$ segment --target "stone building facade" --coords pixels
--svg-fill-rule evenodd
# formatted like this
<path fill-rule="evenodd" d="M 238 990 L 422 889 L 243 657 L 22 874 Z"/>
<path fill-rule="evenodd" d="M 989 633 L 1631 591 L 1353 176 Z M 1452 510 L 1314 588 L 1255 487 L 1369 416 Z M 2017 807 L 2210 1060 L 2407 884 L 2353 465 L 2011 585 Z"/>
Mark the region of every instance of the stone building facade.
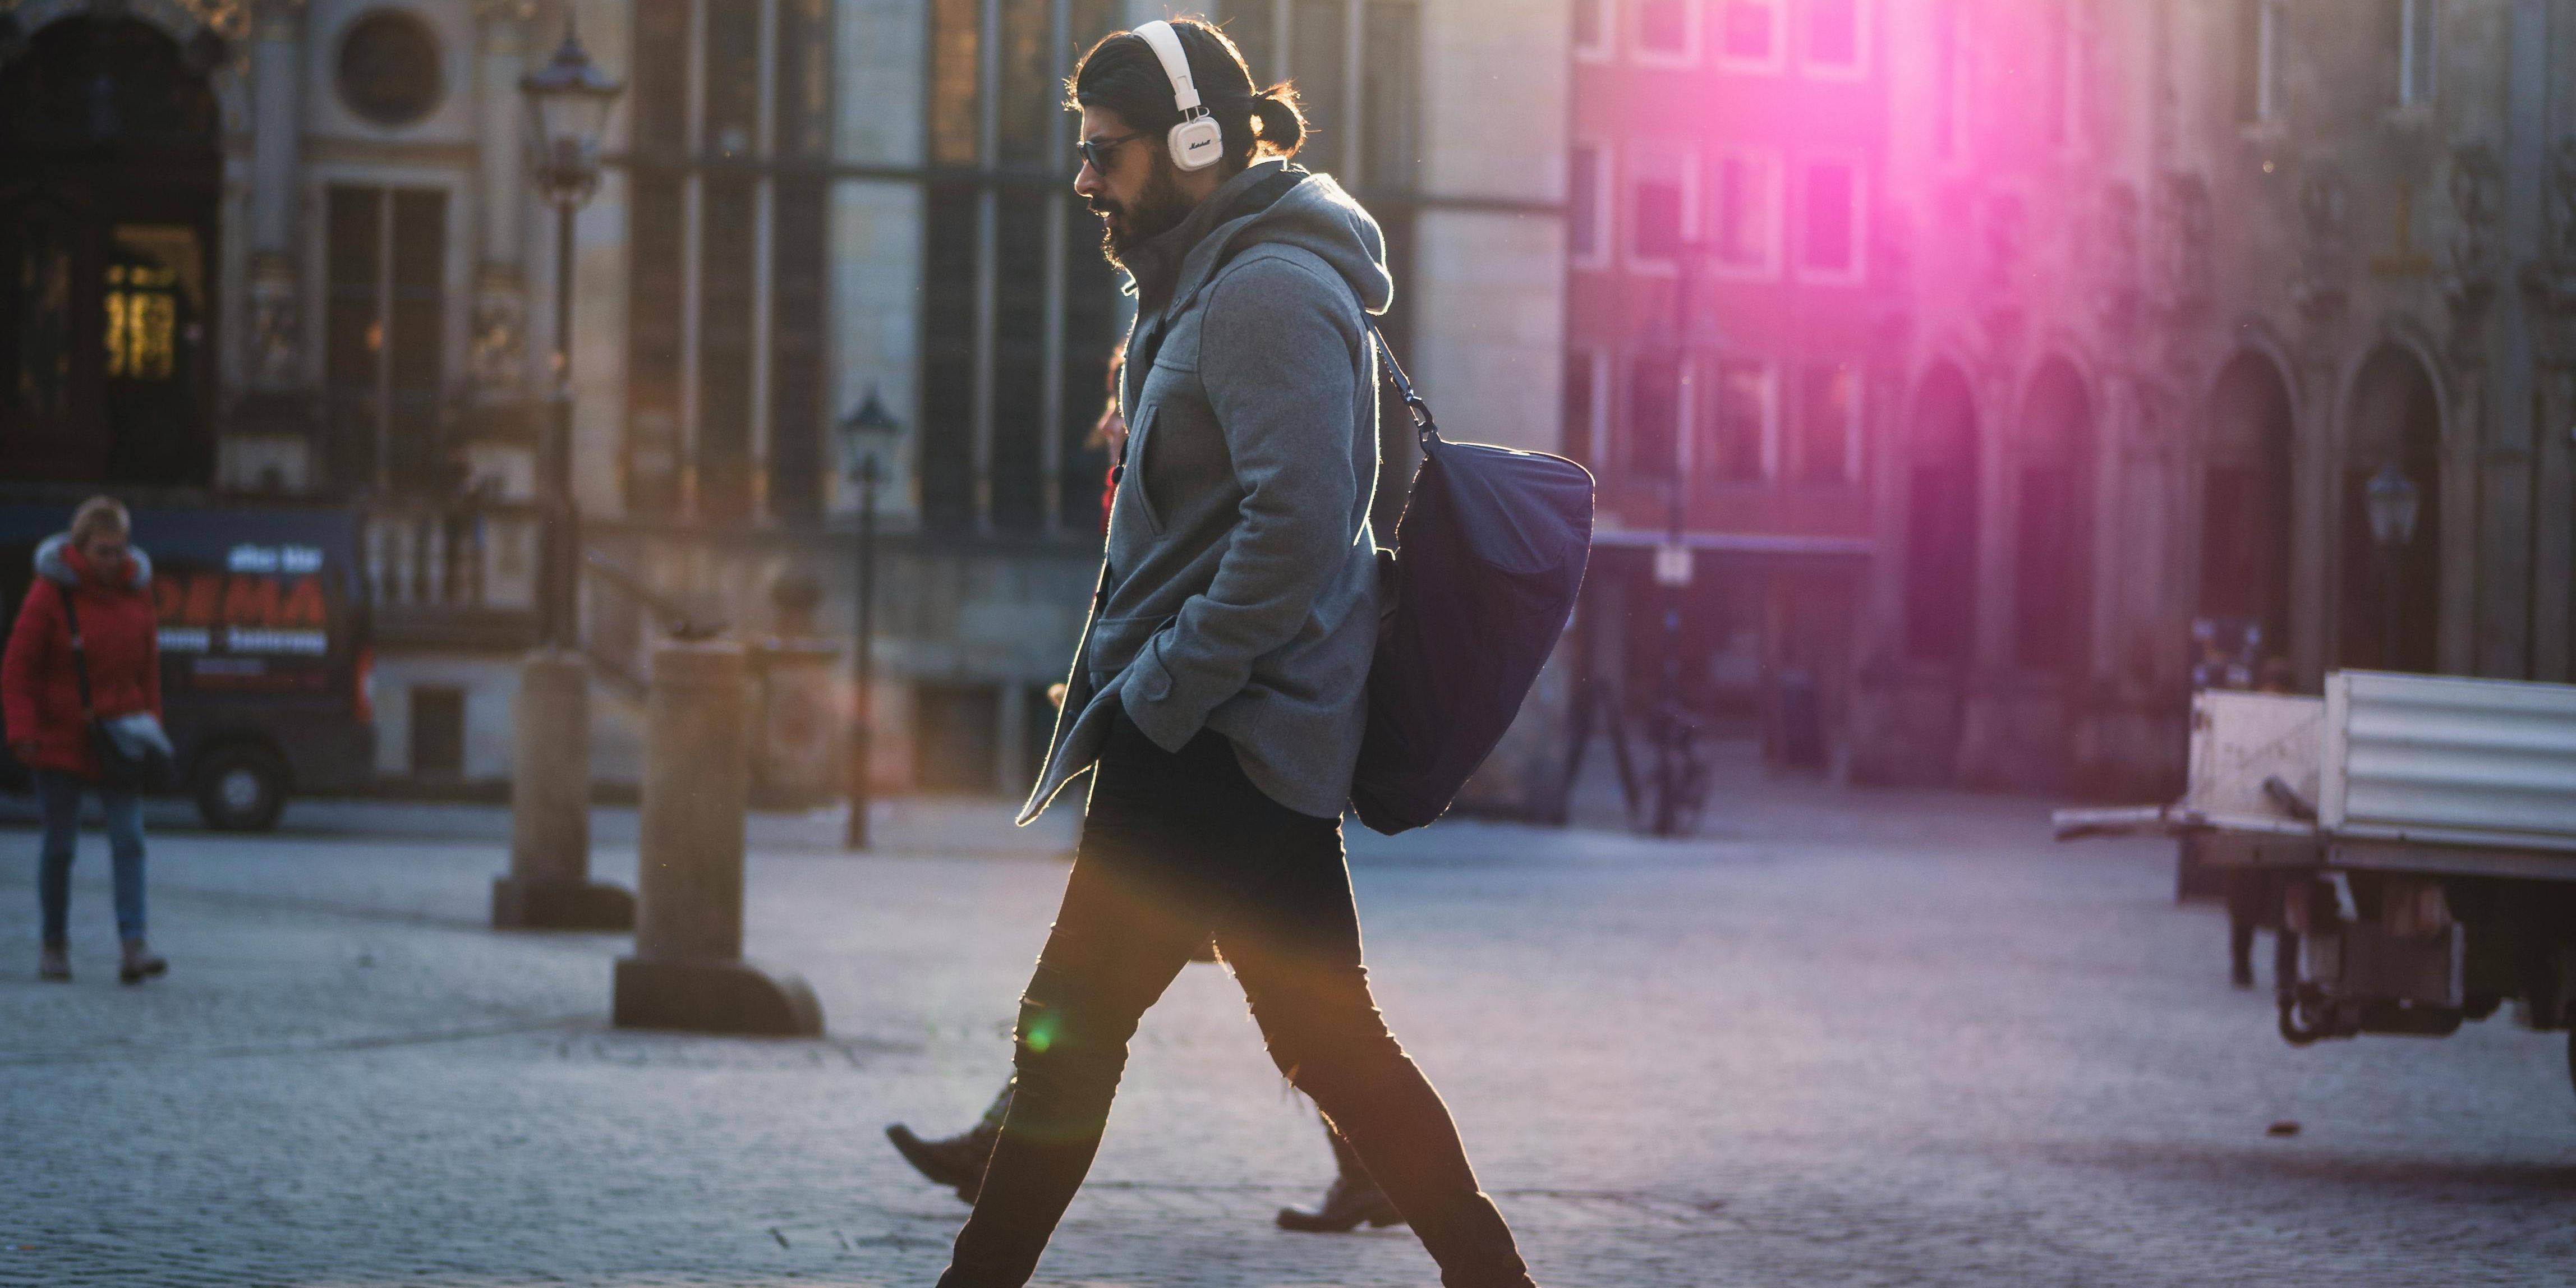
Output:
<path fill-rule="evenodd" d="M 1570 174 L 1565 450 L 1597 473 L 1599 521 L 1578 641 L 1589 686 L 1583 716 L 1587 738 L 1610 732 L 1603 708 L 1620 708 L 1632 736 L 1651 742 L 1664 704 L 1728 718 L 1720 733 L 1759 727 L 1771 764 L 1823 770 L 1844 760 L 1855 619 L 1876 537 L 1869 488 L 1874 447 L 1863 429 L 1895 392 L 1876 359 L 1887 290 L 1870 253 L 1891 118 L 1887 37 L 1895 5 L 1882 0 L 1583 1 L 1575 6 Z"/>
<path fill-rule="evenodd" d="M 2360 666 L 2554 681 L 2570 678 L 2571 531 L 2569 266 L 2576 258 L 2576 6 L 2542 0 L 1932 0 L 1892 8 L 1892 149 L 1878 251 L 1890 287 L 1887 365 L 1903 396 L 1873 421 L 1878 538 L 1853 726 L 1858 778 L 2150 796 L 2179 777 L 2195 621 L 2250 623 L 2296 687 L 2313 691 L 2325 670 Z M 2413 541 L 2392 552 L 2373 545 L 2367 482 L 2392 462 L 2421 490 Z"/>
<path fill-rule="evenodd" d="M 62 285 L 58 309 L 15 287 L 0 357 L 57 381 L 7 406 L 0 464 L 13 477 L 174 486 L 207 494 L 366 498 L 376 605 L 379 771 L 435 786 L 505 777 L 517 659 L 533 638 L 535 456 L 561 275 L 573 289 L 574 480 L 588 540 L 637 586 L 752 633 L 809 630 L 846 644 L 853 606 L 856 493 L 839 426 L 873 394 L 899 425 L 880 494 L 878 781 L 886 788 L 1009 792 L 1027 777 L 1097 569 L 1103 367 L 1128 309 L 1069 184 L 1071 123 L 1055 106 L 1072 59 L 1097 34 L 1188 8 L 1125 0 L 111 0 L 108 0 L 0 0 L 0 108 L 11 123 L 0 173 L 12 282 Z M 1342 177 L 1387 224 L 1400 285 L 1389 330 L 1448 421 L 1480 438 L 1542 448 L 1556 443 L 1563 265 L 1564 0 L 1228 0 L 1212 6 L 1266 78 L 1294 78 L 1318 122 L 1309 162 Z M 611 120 L 606 180 L 576 221 L 571 263 L 555 262 L 552 214 L 529 189 L 530 118 L 516 81 L 550 53 L 571 20 L 594 59 L 630 85 Z M 635 771 L 630 686 L 655 614 L 613 577 L 585 585 L 584 638 L 602 662 L 598 769 L 612 780 Z M 99 348 L 66 342 L 147 294 L 155 388 L 97 368 Z M 782 580 L 821 589 L 809 622 Z"/>

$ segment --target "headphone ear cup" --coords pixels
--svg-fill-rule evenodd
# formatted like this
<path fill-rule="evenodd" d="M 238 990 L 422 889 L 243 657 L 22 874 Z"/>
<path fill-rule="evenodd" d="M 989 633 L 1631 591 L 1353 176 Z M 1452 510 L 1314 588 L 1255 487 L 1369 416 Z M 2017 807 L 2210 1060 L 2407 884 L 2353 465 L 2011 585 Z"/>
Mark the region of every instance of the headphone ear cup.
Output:
<path fill-rule="evenodd" d="M 1221 126 L 1212 116 L 1200 116 L 1185 120 L 1173 126 L 1167 134 L 1167 150 L 1175 165 L 1183 171 L 1197 171 L 1215 165 L 1222 159 L 1224 150 Z"/>

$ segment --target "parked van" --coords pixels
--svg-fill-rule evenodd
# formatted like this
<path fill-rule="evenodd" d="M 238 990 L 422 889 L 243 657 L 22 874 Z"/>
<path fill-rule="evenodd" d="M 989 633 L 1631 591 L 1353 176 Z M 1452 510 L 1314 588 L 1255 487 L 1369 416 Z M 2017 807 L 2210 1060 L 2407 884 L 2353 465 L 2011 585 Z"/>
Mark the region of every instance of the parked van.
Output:
<path fill-rule="evenodd" d="M 366 786 L 373 776 L 375 741 L 368 691 L 371 660 L 368 601 L 360 556 L 363 515 L 346 507 L 132 506 L 133 542 L 151 558 L 159 629 L 165 723 L 176 747 L 182 782 L 208 826 L 226 831 L 273 828 L 289 795 L 344 793 Z M 0 501 L 0 633 L 11 627 L 31 581 L 35 545 L 66 527 L 73 504 L 14 498 Z M 25 790 L 26 772 L 0 751 L 0 773 L 12 790 Z"/>

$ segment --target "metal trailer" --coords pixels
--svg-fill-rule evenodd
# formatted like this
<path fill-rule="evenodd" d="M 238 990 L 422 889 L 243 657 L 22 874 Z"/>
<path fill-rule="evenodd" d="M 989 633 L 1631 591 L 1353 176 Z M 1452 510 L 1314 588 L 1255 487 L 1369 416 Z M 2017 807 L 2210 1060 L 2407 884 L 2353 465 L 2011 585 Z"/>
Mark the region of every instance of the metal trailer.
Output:
<path fill-rule="evenodd" d="M 2059 839 L 2091 835 L 2168 835 L 2198 837 L 2201 861 L 2217 868 L 2266 870 L 2281 878 L 2285 929 L 2302 937 L 2297 978 L 2279 990 L 2280 1033 L 2295 1046 L 2367 1033 L 2444 1036 L 2511 1003 L 2516 1021 L 2537 1032 L 2576 1026 L 2576 686 L 2371 672 L 2329 674 L 2322 697 L 2211 690 L 2194 696 L 2187 795 L 2169 807 L 2060 810 L 2054 816 Z M 2576 1081 L 2576 1033 L 2570 1033 L 2569 1072 Z"/>

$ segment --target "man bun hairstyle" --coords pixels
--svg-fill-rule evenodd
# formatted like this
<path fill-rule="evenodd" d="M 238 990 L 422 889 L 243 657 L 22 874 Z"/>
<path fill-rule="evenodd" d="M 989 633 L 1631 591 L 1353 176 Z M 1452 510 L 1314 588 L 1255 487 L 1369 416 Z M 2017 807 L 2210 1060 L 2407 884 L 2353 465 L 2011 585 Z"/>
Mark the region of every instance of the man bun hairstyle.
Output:
<path fill-rule="evenodd" d="M 1237 171 L 1264 156 L 1292 156 L 1305 138 L 1306 122 L 1296 90 L 1287 81 L 1256 91 L 1240 50 L 1220 29 L 1200 19 L 1184 18 L 1171 20 L 1203 105 L 1220 124 L 1227 172 Z M 1160 148 L 1169 129 L 1182 119 L 1168 78 L 1148 42 L 1130 31 L 1106 36 L 1085 53 L 1069 81 L 1066 108 L 1100 107 L 1110 110 Z"/>

